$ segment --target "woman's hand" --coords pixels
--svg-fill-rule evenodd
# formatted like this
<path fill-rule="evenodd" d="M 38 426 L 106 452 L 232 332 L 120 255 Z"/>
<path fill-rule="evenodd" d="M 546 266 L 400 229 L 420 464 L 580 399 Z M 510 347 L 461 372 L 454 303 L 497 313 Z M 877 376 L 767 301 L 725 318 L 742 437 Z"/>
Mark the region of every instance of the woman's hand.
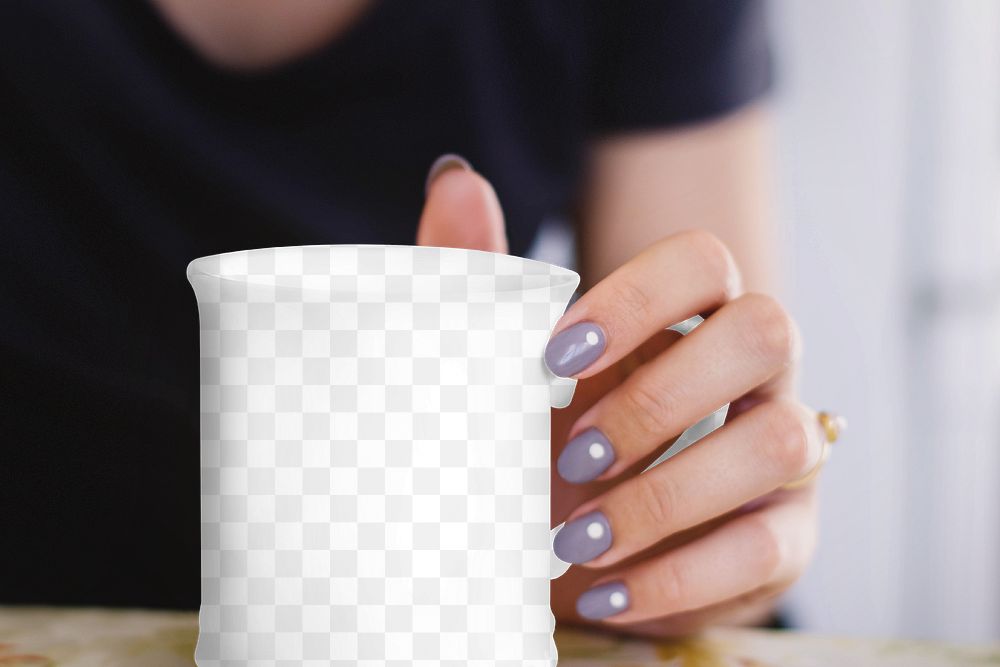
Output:
<path fill-rule="evenodd" d="M 823 438 L 815 413 L 796 402 L 792 381 L 800 343 L 797 328 L 779 303 L 765 295 L 740 293 L 740 277 L 728 250 L 713 235 L 698 231 L 676 234 L 653 245 L 585 293 L 563 316 L 546 350 L 546 362 L 555 374 L 582 378 L 572 407 L 556 416 L 554 439 L 559 477 L 554 490 L 555 519 L 568 519 L 555 544 L 560 559 L 581 565 L 554 583 L 554 608 L 559 618 L 577 622 L 597 622 L 644 634 L 683 634 L 708 623 L 760 620 L 768 611 L 767 601 L 795 580 L 808 562 L 815 538 L 814 490 L 782 491 L 781 486 L 804 475 L 819 461 Z M 725 426 L 647 473 L 639 474 L 681 431 L 728 402 L 733 402 Z M 697 314 L 708 315 L 705 322 L 684 338 L 663 329 Z"/>
<path fill-rule="evenodd" d="M 568 520 L 556 543 L 558 555 L 578 565 L 553 583 L 553 609 L 561 622 L 600 624 L 637 634 L 680 635 L 712 623 L 760 622 L 769 612 L 773 598 L 798 577 L 808 560 L 814 544 L 815 509 L 813 488 L 785 492 L 781 486 L 807 473 L 819 460 L 822 440 L 815 413 L 796 402 L 792 380 L 800 344 L 797 329 L 781 305 L 768 296 L 742 293 L 740 277 L 728 249 L 711 234 L 691 230 L 658 241 L 597 284 L 566 312 L 546 349 L 546 361 L 554 373 L 581 378 L 572 406 L 554 413 L 553 444 L 554 453 L 553 520 Z M 432 169 L 418 239 L 423 244 L 505 251 L 502 213 L 490 185 L 460 160 L 443 158 Z M 686 428 L 730 401 L 729 417 L 722 428 L 645 474 L 638 474 Z M 707 320 L 684 338 L 664 328 L 699 313 Z"/>

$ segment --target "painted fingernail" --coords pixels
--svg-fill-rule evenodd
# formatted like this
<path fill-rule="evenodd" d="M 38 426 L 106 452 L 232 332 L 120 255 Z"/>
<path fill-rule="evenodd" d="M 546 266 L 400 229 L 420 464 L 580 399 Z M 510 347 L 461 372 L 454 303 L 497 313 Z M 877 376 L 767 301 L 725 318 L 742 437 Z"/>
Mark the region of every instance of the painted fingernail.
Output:
<path fill-rule="evenodd" d="M 551 372 L 560 377 L 570 377 L 586 369 L 603 354 L 606 346 L 606 338 L 604 332 L 597 324 L 590 322 L 580 322 L 561 332 L 550 340 L 546 347 L 544 356 L 545 362 Z"/>
<path fill-rule="evenodd" d="M 473 171 L 471 164 L 464 158 L 456 154 L 443 154 L 435 160 L 431 166 L 428 172 L 425 183 L 425 196 L 429 191 L 432 184 L 441 174 L 451 169 L 459 169 L 469 171 Z"/>
<path fill-rule="evenodd" d="M 601 620 L 618 614 L 628 609 L 630 604 L 630 600 L 627 587 L 622 582 L 611 582 L 587 590 L 577 599 L 576 608 L 579 615 L 590 620 Z"/>
<path fill-rule="evenodd" d="M 589 428 L 569 441 L 559 456 L 557 463 L 557 468 L 560 475 L 566 481 L 579 484 L 594 480 L 609 467 L 615 460 L 615 453 L 607 437 L 598 428 Z"/>
<path fill-rule="evenodd" d="M 609 522 L 603 513 L 599 511 L 593 511 L 566 524 L 556 536 L 553 545 L 556 556 L 565 562 L 575 564 L 586 563 L 603 553 L 611 546 L 612 538 Z"/>

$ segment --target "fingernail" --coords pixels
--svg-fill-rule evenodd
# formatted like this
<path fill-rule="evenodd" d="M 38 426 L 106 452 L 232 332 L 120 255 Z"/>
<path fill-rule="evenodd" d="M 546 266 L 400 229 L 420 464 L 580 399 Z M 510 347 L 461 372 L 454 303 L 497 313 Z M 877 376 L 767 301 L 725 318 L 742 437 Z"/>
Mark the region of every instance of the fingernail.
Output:
<path fill-rule="evenodd" d="M 577 599 L 576 608 L 579 615 L 590 620 L 601 620 L 623 612 L 629 608 L 630 600 L 627 587 L 622 582 L 611 582 L 587 590 Z"/>
<path fill-rule="evenodd" d="M 611 546 L 612 538 L 609 522 L 603 513 L 599 511 L 594 511 L 578 518 L 566 524 L 556 535 L 553 546 L 556 556 L 565 562 L 576 564 L 585 563 L 595 558 L 606 551 Z"/>
<path fill-rule="evenodd" d="M 557 463 L 557 468 L 560 475 L 566 481 L 579 484 L 594 480 L 609 467 L 615 460 L 615 454 L 610 442 L 604 434 L 597 428 L 589 428 L 569 441 L 559 456 Z"/>
<path fill-rule="evenodd" d="M 544 356 L 545 362 L 550 371 L 559 377 L 570 377 L 586 369 L 603 354 L 606 346 L 606 338 L 604 332 L 597 324 L 590 322 L 580 322 L 561 332 L 550 340 L 546 347 Z"/>
<path fill-rule="evenodd" d="M 460 169 L 468 171 L 473 171 L 471 164 L 461 156 L 451 153 L 442 155 L 435 160 L 429 169 L 425 184 L 425 197 L 433 183 L 442 173 L 451 169 Z"/>

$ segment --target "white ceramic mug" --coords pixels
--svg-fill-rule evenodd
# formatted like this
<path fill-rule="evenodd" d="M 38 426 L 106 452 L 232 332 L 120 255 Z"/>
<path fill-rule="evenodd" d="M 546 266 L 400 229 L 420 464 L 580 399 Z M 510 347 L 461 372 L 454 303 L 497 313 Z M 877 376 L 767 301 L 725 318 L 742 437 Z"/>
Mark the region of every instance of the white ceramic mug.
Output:
<path fill-rule="evenodd" d="M 553 665 L 556 659 L 549 595 L 550 557 L 550 407 L 568 404 L 576 382 L 554 377 L 543 364 L 544 345 L 580 281 L 573 271 L 530 260 L 480 251 L 398 246 L 312 246 L 253 250 L 197 259 L 187 267 L 199 304 L 202 375 L 202 602 L 196 660 L 199 665 Z"/>

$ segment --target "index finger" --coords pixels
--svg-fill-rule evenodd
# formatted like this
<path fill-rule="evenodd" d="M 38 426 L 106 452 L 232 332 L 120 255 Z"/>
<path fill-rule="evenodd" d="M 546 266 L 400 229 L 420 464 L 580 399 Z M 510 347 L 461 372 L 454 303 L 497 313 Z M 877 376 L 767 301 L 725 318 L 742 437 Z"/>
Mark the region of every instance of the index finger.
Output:
<path fill-rule="evenodd" d="M 699 313 L 714 310 L 735 297 L 740 292 L 740 276 L 729 251 L 714 235 L 696 229 L 672 235 L 651 246 L 600 282 L 580 298 L 561 319 L 545 350 L 545 361 L 551 371 L 558 376 L 585 378 L 593 375 L 620 360 L 656 332 Z"/>

